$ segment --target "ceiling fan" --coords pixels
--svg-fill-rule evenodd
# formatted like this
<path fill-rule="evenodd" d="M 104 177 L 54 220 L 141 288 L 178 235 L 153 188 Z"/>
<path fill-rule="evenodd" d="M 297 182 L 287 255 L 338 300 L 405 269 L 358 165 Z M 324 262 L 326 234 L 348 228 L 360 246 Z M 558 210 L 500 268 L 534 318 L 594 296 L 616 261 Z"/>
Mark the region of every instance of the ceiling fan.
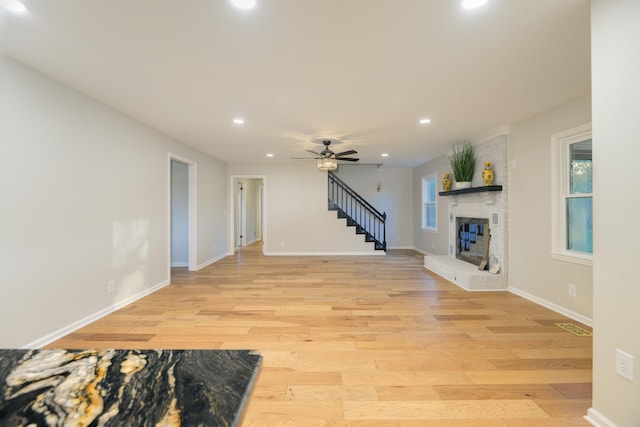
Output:
<path fill-rule="evenodd" d="M 317 157 L 312 158 L 318 160 L 318 169 L 325 171 L 337 169 L 337 161 L 342 161 L 355 162 L 359 161 L 359 158 L 349 157 L 345 157 L 358 153 L 354 150 L 349 150 L 337 153 L 334 153 L 329 147 L 332 142 L 339 143 L 334 140 L 328 139 L 320 140 L 324 146 L 324 148 L 320 153 L 310 150 L 305 150 L 317 156 Z M 308 158 L 293 158 L 296 159 L 310 159 Z"/>

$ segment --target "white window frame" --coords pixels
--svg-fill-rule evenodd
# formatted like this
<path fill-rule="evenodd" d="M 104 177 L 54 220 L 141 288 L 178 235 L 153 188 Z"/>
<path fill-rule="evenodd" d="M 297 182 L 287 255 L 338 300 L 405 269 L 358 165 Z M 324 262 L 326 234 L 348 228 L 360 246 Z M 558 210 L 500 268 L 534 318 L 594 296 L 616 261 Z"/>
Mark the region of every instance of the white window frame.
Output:
<path fill-rule="evenodd" d="M 437 231 L 437 211 L 438 213 L 437 204 L 437 176 L 436 172 L 427 175 L 422 177 L 421 184 L 422 182 L 422 193 L 422 228 L 429 231 Z M 432 227 L 427 225 L 427 220 L 426 216 L 427 212 L 427 207 L 428 203 L 435 206 L 435 226 Z M 427 196 L 428 182 L 433 180 L 435 188 L 433 198 L 433 202 L 427 201 Z"/>
<path fill-rule="evenodd" d="M 552 135 L 551 140 L 551 196 L 552 218 L 551 237 L 552 242 L 551 255 L 553 259 L 585 265 L 592 266 L 594 255 L 581 252 L 569 250 L 567 246 L 567 224 L 566 201 L 568 197 L 574 197 L 569 194 L 570 175 L 569 166 L 569 148 L 571 144 L 583 141 L 592 138 L 592 127 L 590 123 L 556 134 Z M 584 198 L 589 195 L 580 195 Z M 593 192 L 590 195 L 593 199 Z"/>

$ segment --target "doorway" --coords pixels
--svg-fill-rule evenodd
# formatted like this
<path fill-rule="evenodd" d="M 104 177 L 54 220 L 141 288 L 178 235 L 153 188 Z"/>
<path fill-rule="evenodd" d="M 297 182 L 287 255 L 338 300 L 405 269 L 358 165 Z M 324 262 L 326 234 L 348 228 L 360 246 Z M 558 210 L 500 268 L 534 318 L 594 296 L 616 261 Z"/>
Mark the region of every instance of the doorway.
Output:
<path fill-rule="evenodd" d="M 230 176 L 230 197 L 229 204 L 231 213 L 229 216 L 229 248 L 233 248 L 234 252 L 240 250 L 245 246 L 251 245 L 262 240 L 264 253 L 266 249 L 266 196 L 266 178 L 263 176 Z"/>
<path fill-rule="evenodd" d="M 169 153 L 169 257 L 169 270 L 173 267 L 187 267 L 191 272 L 196 270 L 196 193 L 196 163 Z"/>

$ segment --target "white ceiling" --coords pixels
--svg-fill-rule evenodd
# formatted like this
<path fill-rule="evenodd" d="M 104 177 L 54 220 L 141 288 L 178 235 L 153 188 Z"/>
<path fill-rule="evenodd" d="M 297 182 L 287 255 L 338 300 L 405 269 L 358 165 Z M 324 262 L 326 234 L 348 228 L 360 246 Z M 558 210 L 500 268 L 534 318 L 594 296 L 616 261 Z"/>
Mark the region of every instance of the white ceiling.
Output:
<path fill-rule="evenodd" d="M 297 162 L 290 157 L 305 157 L 307 149 L 320 151 L 310 140 L 322 137 L 342 138 L 343 142 L 336 151 L 357 149 L 362 163 L 383 163 L 387 166 L 411 167 L 440 156 L 455 142 L 477 138 L 590 91 L 590 5 L 588 0 L 490 0 L 486 7 L 473 11 L 462 10 L 459 0 L 258 0 L 258 7 L 250 11 L 237 10 L 226 0 L 23 0 L 29 11 L 19 16 L 5 12 L 3 42 L 7 55 L 174 137 L 229 163 Z M 247 120 L 244 126 L 233 125 L 232 118 L 240 116 Z M 430 125 L 418 125 L 419 118 L 432 118 Z M 265 157 L 267 151 L 276 154 L 272 160 Z M 379 156 L 385 151 L 391 155 L 384 160 Z"/>

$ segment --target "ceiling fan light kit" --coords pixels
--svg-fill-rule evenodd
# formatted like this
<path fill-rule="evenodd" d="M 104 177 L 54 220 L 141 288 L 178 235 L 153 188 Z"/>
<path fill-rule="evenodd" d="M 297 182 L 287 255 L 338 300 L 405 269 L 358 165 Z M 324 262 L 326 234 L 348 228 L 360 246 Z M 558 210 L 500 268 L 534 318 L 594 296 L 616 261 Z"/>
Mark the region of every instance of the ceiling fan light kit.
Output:
<path fill-rule="evenodd" d="M 322 158 L 317 160 L 317 166 L 320 171 L 333 171 L 337 169 L 338 165 L 337 160 L 334 158 Z"/>

